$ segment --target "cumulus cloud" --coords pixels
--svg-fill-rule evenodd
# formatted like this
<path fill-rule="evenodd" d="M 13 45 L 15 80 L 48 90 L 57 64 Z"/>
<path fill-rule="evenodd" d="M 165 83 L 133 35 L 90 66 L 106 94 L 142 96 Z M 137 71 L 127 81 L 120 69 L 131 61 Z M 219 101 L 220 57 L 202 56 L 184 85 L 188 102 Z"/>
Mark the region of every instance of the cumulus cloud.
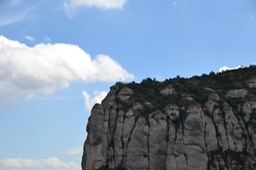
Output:
<path fill-rule="evenodd" d="M 220 68 L 219 67 L 219 72 L 224 72 L 230 70 L 234 70 L 239 69 L 244 67 L 241 65 L 238 66 L 233 68 L 226 67 L 228 66 L 224 66 Z"/>
<path fill-rule="evenodd" d="M 70 44 L 38 44 L 33 47 L 29 47 L 17 41 L 10 40 L 4 36 L 0 36 L 0 103 L 4 105 L 6 101 L 14 99 L 22 95 L 31 97 L 34 92 L 41 92 L 45 94 L 49 94 L 54 92 L 59 89 L 68 88 L 71 82 L 77 81 L 90 82 L 98 81 L 107 82 L 117 81 L 121 78 L 123 80 L 132 79 L 133 75 L 124 70 L 118 63 L 106 55 L 99 55 L 93 60 L 90 55 L 77 46 Z"/>
<path fill-rule="evenodd" d="M 126 0 L 67 0 L 64 4 L 64 8 L 66 13 L 71 16 L 73 16 L 72 15 L 74 11 L 75 10 L 80 7 L 86 6 L 87 7 L 93 7 L 105 9 L 122 9 L 126 2 Z"/>
<path fill-rule="evenodd" d="M 73 162 L 66 162 L 62 161 L 55 157 L 51 157 L 53 158 L 43 159 L 28 159 L 16 158 L 4 159 L 0 159 L 0 169 L 3 170 L 80 170 L 81 168 Z"/>
<path fill-rule="evenodd" d="M 94 105 L 94 104 L 98 103 L 102 103 L 101 102 L 106 96 L 108 92 L 104 91 L 94 91 L 93 97 L 92 97 L 85 91 L 82 92 L 82 93 L 84 97 L 85 101 L 85 105 L 87 110 L 90 111 L 91 111 L 91 110 Z"/>

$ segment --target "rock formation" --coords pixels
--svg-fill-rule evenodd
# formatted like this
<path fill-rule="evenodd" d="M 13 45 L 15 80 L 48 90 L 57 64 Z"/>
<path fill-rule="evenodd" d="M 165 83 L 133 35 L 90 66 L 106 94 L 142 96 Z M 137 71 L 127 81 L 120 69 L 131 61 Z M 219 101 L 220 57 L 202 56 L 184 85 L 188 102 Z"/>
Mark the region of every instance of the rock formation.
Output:
<path fill-rule="evenodd" d="M 88 134 L 84 146 L 84 152 L 82 160 L 82 170 L 104 170 L 111 169 L 115 170 L 119 169 L 128 170 L 223 170 L 251 170 L 256 169 L 256 78 L 256 66 L 250 66 L 250 67 L 216 74 L 212 73 L 208 75 L 196 76 L 189 78 L 181 78 L 179 77 L 161 82 L 156 81 L 149 78 L 139 83 L 118 83 L 111 87 L 110 91 L 101 104 L 96 104 L 91 111 L 91 115 L 88 121 L 87 130 Z"/>

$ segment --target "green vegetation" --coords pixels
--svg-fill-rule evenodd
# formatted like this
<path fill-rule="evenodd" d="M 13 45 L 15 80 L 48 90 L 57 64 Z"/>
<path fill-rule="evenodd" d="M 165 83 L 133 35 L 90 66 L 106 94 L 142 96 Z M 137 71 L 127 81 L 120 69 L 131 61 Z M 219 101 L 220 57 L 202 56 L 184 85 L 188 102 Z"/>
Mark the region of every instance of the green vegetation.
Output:
<path fill-rule="evenodd" d="M 151 113 L 156 110 L 160 110 L 164 112 L 164 109 L 166 105 L 171 103 L 175 104 L 181 108 L 182 106 L 195 105 L 203 105 L 207 102 L 208 98 L 211 93 L 215 93 L 220 96 L 221 103 L 226 102 L 237 108 L 241 101 L 240 99 L 228 99 L 225 97 L 226 93 L 230 90 L 237 89 L 246 89 L 251 93 L 247 96 L 248 100 L 256 97 L 251 94 L 256 94 L 256 89 L 251 88 L 250 89 L 246 83 L 252 76 L 256 75 L 256 65 L 251 66 L 246 68 L 242 68 L 237 70 L 232 70 L 219 73 L 210 72 L 208 75 L 204 74 L 200 76 L 194 76 L 190 78 L 182 78 L 178 76 L 172 79 L 167 79 L 162 82 L 149 78 L 144 79 L 141 83 L 136 83 L 134 82 L 126 84 L 122 83 L 119 83 L 120 87 L 126 86 L 130 88 L 134 91 L 134 95 L 127 101 L 123 102 L 122 101 L 118 101 L 122 106 L 120 107 L 126 111 L 131 108 L 134 103 L 139 103 L 143 104 L 146 102 L 152 103 L 152 107 L 147 107 L 141 111 L 141 116 L 145 116 Z M 172 86 L 175 91 L 174 94 L 165 96 L 160 94 L 160 91 L 170 85 Z M 185 97 L 186 95 L 191 97 L 194 100 L 189 100 Z"/>

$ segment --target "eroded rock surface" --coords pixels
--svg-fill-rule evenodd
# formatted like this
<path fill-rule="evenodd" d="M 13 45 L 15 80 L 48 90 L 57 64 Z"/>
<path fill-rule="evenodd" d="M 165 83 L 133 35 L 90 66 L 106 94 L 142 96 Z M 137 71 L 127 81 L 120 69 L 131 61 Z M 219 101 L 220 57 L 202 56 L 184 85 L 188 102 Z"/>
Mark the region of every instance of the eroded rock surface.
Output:
<path fill-rule="evenodd" d="M 218 74 L 200 78 L 196 77 L 188 79 L 173 79 L 163 82 L 150 81 L 139 84 L 134 83 L 128 84 L 118 83 L 112 87 L 108 95 L 101 104 L 96 104 L 93 108 L 88 122 L 87 129 L 88 135 L 85 142 L 82 163 L 82 170 L 105 170 L 109 169 L 144 170 L 241 170 L 251 170 L 256 169 L 256 104 L 255 77 L 251 73 L 256 73 L 254 68 L 246 74 L 242 74 L 243 77 L 236 76 L 240 70 Z M 223 85 L 225 77 L 229 87 Z"/>

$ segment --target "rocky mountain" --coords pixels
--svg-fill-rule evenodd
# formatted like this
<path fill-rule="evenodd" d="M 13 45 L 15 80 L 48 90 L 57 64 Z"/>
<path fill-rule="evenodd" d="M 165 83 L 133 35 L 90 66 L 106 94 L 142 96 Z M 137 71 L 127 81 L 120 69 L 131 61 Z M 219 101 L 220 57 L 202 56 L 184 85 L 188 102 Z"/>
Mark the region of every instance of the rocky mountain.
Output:
<path fill-rule="evenodd" d="M 228 71 L 216 74 L 212 72 L 208 75 L 196 76 L 189 78 L 184 78 L 178 77 L 160 82 L 149 78 L 144 80 L 140 83 L 118 83 L 111 87 L 110 91 L 101 104 L 96 104 L 91 111 L 91 115 L 88 121 L 87 130 L 88 134 L 84 146 L 84 152 L 82 160 L 82 170 L 109 170 L 107 169 L 120 170 L 252 170 L 256 169 L 256 66 L 249 66 L 251 67 L 241 69 Z"/>

